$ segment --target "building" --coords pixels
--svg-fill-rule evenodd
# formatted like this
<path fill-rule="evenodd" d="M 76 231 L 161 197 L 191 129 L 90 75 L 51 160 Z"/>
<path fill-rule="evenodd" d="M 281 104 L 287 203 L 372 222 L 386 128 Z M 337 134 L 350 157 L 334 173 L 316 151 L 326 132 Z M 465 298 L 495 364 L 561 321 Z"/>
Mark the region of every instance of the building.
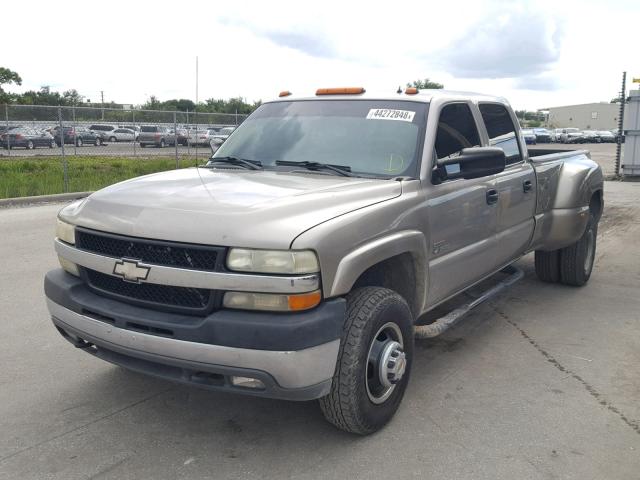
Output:
<path fill-rule="evenodd" d="M 615 103 L 603 103 L 592 103 L 548 108 L 543 110 L 548 112 L 548 125 L 553 128 L 572 127 L 578 128 L 584 130 L 610 130 L 618 127 L 619 104 Z"/>

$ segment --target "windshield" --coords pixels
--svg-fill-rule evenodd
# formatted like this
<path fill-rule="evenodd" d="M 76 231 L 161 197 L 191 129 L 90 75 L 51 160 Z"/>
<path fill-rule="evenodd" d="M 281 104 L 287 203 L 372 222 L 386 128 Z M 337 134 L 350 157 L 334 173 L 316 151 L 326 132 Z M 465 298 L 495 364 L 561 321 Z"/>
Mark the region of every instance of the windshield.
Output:
<path fill-rule="evenodd" d="M 348 166 L 353 173 L 387 177 L 406 176 L 417 177 L 417 170 L 428 107 L 426 103 L 402 101 L 372 100 L 320 100 L 279 102 L 264 104 L 242 123 L 212 157 L 236 157 L 260 162 L 266 168 L 276 166 L 276 161 L 305 162 L 314 162 Z"/>

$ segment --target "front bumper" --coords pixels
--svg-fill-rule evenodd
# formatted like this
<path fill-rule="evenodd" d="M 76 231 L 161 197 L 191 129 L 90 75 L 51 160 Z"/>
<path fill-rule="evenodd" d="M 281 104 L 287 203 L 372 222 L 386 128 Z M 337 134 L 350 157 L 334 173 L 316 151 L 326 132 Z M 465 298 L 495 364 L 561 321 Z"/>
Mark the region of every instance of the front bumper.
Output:
<path fill-rule="evenodd" d="M 141 308 L 99 296 L 89 291 L 82 281 L 59 269 L 47 273 L 45 281 L 48 308 L 53 322 L 63 336 L 72 343 L 99 358 L 150 375 L 210 389 L 292 400 L 309 400 L 322 397 L 329 392 L 338 354 L 340 332 L 345 310 L 344 299 L 326 301 L 314 310 L 297 314 L 277 314 L 220 310 L 206 317 L 191 317 Z M 232 385 L 231 376 L 255 378 L 263 382 L 264 388 L 254 389 Z"/>

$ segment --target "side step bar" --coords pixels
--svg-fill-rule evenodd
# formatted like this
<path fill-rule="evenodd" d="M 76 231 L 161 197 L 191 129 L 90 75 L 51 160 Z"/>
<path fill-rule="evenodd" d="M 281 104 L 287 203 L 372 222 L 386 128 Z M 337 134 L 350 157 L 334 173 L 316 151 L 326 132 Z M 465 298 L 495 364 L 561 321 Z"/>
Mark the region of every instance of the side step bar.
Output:
<path fill-rule="evenodd" d="M 504 268 L 500 272 L 509 274 L 509 276 L 491 288 L 485 291 L 481 296 L 469 303 L 455 309 L 430 324 L 426 325 L 415 326 L 414 329 L 415 338 L 433 338 L 445 332 L 460 320 L 474 308 L 493 297 L 523 278 L 524 273 L 521 269 L 512 265 Z"/>

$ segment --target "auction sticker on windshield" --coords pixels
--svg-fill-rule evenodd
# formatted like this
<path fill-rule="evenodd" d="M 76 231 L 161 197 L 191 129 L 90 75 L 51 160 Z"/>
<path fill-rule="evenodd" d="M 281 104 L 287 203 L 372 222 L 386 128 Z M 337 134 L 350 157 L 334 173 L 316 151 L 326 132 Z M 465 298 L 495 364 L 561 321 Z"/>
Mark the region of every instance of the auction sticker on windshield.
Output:
<path fill-rule="evenodd" d="M 380 108 L 376 109 L 370 109 L 365 119 L 393 120 L 412 122 L 415 115 L 414 111 L 401 110 L 395 109 L 391 109 Z"/>

